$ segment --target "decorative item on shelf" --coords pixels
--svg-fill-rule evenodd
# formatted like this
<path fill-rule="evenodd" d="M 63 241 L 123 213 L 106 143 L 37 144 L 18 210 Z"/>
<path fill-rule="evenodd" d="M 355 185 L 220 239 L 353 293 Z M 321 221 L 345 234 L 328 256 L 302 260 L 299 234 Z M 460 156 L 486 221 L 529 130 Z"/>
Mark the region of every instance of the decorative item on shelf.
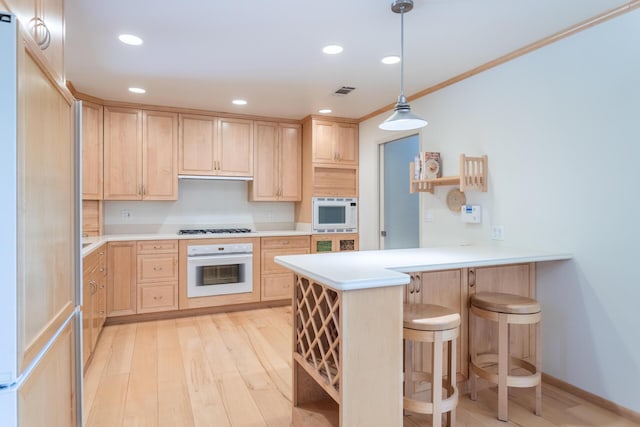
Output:
<path fill-rule="evenodd" d="M 400 93 L 392 115 L 379 125 L 380 129 L 393 131 L 404 130 L 411 130 L 421 128 L 427 125 L 427 121 L 419 117 L 411 112 L 410 107 L 404 94 L 404 14 L 413 9 L 413 0 L 394 0 L 391 6 L 392 12 L 401 14 L 401 49 L 400 62 L 401 70 Z"/>
<path fill-rule="evenodd" d="M 421 152 L 416 155 L 415 159 L 414 180 L 420 180 L 438 178 L 442 176 L 442 172 L 441 161 L 439 152 Z"/>
<path fill-rule="evenodd" d="M 485 192 L 487 191 L 487 179 L 488 173 L 487 169 L 488 159 L 486 155 L 478 157 L 473 157 L 460 154 L 460 176 L 452 176 L 431 178 L 417 179 L 421 174 L 416 171 L 417 166 L 413 163 L 410 164 L 410 192 L 428 192 L 433 193 L 435 186 L 450 185 L 459 185 L 461 193 L 470 190 L 475 190 Z M 424 164 L 420 162 L 419 166 L 424 169 Z M 439 168 L 441 171 L 441 164 Z"/>

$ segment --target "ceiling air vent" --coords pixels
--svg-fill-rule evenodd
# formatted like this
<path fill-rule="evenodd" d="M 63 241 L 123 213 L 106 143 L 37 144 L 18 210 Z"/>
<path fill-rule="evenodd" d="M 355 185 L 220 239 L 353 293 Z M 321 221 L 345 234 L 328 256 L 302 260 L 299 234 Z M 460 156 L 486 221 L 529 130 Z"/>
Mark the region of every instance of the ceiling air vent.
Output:
<path fill-rule="evenodd" d="M 335 95 L 346 95 L 355 90 L 355 87 L 346 86 L 342 86 L 342 87 L 335 91 Z"/>

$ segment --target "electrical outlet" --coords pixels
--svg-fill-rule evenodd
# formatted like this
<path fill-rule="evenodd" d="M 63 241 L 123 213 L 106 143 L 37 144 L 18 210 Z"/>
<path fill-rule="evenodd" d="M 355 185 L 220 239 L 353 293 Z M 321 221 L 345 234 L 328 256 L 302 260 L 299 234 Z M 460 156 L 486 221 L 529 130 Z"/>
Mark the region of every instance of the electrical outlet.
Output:
<path fill-rule="evenodd" d="M 121 219 L 128 220 L 130 220 L 132 217 L 131 211 L 127 210 L 121 210 L 120 213 Z"/>
<path fill-rule="evenodd" d="M 430 208 L 425 210 L 425 214 L 424 219 L 425 222 L 433 222 L 434 220 L 434 210 Z"/>
<path fill-rule="evenodd" d="M 491 229 L 491 239 L 494 240 L 504 240 L 504 227 L 500 225 L 498 226 L 492 226 Z"/>

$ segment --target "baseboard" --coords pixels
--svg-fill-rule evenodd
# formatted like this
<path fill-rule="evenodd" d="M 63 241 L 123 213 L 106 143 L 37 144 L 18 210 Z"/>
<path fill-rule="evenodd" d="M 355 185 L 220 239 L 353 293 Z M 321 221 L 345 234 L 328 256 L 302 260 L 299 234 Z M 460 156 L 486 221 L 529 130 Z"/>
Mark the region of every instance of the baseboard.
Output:
<path fill-rule="evenodd" d="M 108 317 L 105 322 L 105 326 L 124 324 L 136 322 L 140 322 L 162 320 L 173 319 L 203 315 L 214 314 L 226 312 L 242 311 L 291 305 L 291 299 L 262 302 L 240 304 L 224 306 L 205 307 L 181 310 L 175 310 L 160 312 L 129 315 L 124 316 Z"/>
<path fill-rule="evenodd" d="M 588 402 L 610 411 L 633 422 L 640 424 L 640 413 L 634 411 L 619 405 L 606 399 L 577 387 L 571 384 L 544 373 L 542 375 L 542 381 L 547 384 L 554 386 L 564 391 L 574 395 Z"/>

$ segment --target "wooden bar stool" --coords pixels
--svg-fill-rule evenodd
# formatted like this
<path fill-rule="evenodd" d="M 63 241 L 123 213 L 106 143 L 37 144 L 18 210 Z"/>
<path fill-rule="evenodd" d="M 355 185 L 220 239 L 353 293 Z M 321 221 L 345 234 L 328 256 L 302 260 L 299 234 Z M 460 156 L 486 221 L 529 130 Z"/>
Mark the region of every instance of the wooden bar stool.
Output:
<path fill-rule="evenodd" d="M 456 384 L 456 339 L 459 334 L 460 317 L 458 313 L 445 307 L 427 304 L 403 304 L 403 337 L 405 344 L 404 375 L 404 388 L 403 407 L 406 411 L 424 414 L 432 414 L 432 427 L 438 427 L 442 426 L 442 414 L 447 413 L 448 426 L 455 427 L 455 411 L 458 401 L 458 390 Z M 433 343 L 431 374 L 424 372 L 414 372 L 413 367 L 413 342 L 422 342 Z M 413 390 L 414 380 L 431 380 L 431 403 L 414 399 L 409 395 Z M 448 343 L 448 365 L 447 380 L 443 381 L 443 342 Z M 443 399 L 443 387 L 447 393 L 447 397 Z"/>
<path fill-rule="evenodd" d="M 541 311 L 539 303 L 534 299 L 512 294 L 488 292 L 480 292 L 471 296 L 471 302 L 469 325 L 470 349 L 470 374 L 471 400 L 477 400 L 477 394 L 476 375 L 498 386 L 498 419 L 502 421 L 508 421 L 507 413 L 508 387 L 536 387 L 536 401 L 535 414 L 540 416 L 542 395 L 541 382 L 541 346 L 540 333 Z M 522 359 L 510 356 L 509 343 L 509 326 L 513 324 L 535 325 L 535 344 L 534 364 Z M 477 340 L 479 339 L 476 322 L 478 317 L 498 323 L 498 354 L 492 353 L 478 354 Z M 512 367 L 522 368 L 530 373 L 529 375 L 510 375 Z M 494 371 L 497 362 L 497 375 Z"/>

